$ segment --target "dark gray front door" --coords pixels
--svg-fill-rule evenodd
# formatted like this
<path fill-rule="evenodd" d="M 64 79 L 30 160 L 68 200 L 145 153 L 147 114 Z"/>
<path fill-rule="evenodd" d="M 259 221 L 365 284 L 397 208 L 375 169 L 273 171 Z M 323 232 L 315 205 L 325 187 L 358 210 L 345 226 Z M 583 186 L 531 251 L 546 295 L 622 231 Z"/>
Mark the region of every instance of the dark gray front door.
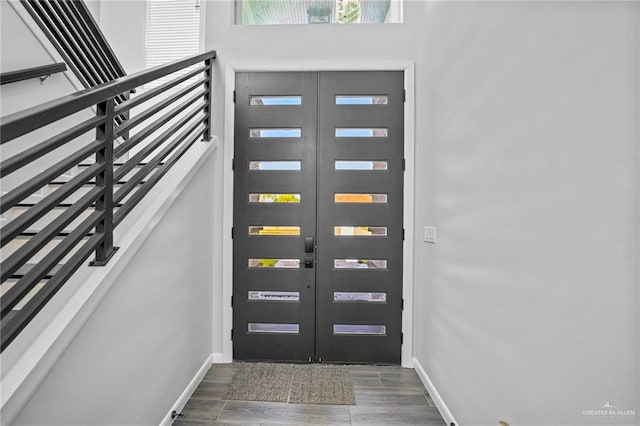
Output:
<path fill-rule="evenodd" d="M 403 80 L 403 72 L 257 72 L 236 74 L 234 181 L 234 358 L 240 360 L 270 360 L 384 363 L 399 364 L 401 348 L 402 273 Z"/>

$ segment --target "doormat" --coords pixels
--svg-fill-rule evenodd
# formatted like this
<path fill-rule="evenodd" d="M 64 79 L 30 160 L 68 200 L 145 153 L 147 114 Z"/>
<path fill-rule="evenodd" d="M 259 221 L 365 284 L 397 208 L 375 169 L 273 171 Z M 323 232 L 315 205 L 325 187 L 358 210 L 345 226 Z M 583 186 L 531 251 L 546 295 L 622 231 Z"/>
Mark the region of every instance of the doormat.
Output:
<path fill-rule="evenodd" d="M 355 397 L 349 373 L 345 366 L 312 364 L 245 363 L 240 363 L 230 385 L 223 398 L 229 400 L 263 401 L 270 402 L 285 402 L 297 404 L 355 405 Z"/>

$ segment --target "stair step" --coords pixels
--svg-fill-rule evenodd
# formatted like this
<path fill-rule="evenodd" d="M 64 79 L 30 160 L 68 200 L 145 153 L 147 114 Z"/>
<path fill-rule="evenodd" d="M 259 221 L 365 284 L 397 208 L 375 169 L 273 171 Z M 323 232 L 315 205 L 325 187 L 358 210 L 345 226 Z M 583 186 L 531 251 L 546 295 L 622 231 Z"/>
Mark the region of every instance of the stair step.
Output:
<path fill-rule="evenodd" d="M 16 238 L 7 243 L 0 251 L 0 261 L 4 262 L 9 257 L 29 241 L 29 238 Z M 63 239 L 61 238 L 55 238 L 49 242 L 29 260 L 29 263 L 33 263 L 33 264 L 41 262 L 50 252 L 58 246 Z M 66 263 L 71 256 L 83 245 L 87 238 L 85 240 L 81 240 L 60 262 L 62 264 Z M 27 272 L 20 272 L 21 270 L 15 273 L 22 275 Z"/>
<path fill-rule="evenodd" d="M 48 212 L 41 218 L 30 226 L 30 230 L 38 230 L 42 229 L 65 211 L 65 208 L 54 208 Z M 5 226 L 11 221 L 27 211 L 29 207 L 15 207 L 5 212 L 6 220 L 1 223 Z M 73 222 L 69 224 L 68 229 L 74 229 L 94 211 L 93 209 L 88 209 L 81 213 Z"/>

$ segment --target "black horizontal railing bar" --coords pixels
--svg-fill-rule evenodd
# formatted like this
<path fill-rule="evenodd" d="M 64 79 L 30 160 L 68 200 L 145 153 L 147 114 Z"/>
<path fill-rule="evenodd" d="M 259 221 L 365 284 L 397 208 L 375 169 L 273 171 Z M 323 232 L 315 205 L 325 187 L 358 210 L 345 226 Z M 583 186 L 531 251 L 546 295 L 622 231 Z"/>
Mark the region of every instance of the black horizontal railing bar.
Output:
<path fill-rule="evenodd" d="M 86 168 L 91 166 L 96 163 L 82 163 L 77 165 L 80 168 Z M 114 168 L 117 168 L 125 164 L 127 162 L 119 162 L 117 161 L 113 163 Z M 142 162 L 137 165 L 138 166 L 142 167 L 142 166 L 146 165 L 146 162 Z"/>
<path fill-rule="evenodd" d="M 65 34 L 62 29 L 65 28 L 64 24 L 60 21 L 54 12 L 49 6 L 49 3 L 45 1 L 35 1 L 29 0 L 29 2 L 40 16 L 43 22 L 53 36 L 57 44 L 63 47 L 66 52 L 68 52 L 77 69 L 78 69 L 89 86 L 94 86 L 99 83 L 94 77 L 92 73 L 87 70 L 86 66 L 86 62 L 82 61 L 73 60 L 74 56 L 77 54 L 71 43 L 70 38 L 65 37 Z"/>
<path fill-rule="evenodd" d="M 114 180 L 119 180 L 138 165 L 144 159 L 152 152 L 165 142 L 168 138 L 181 128 L 204 109 L 205 105 L 200 106 L 164 131 L 162 135 L 147 145 L 133 156 L 124 164 L 114 171 Z"/>
<path fill-rule="evenodd" d="M 51 208 L 51 210 L 63 210 L 74 206 L 74 203 L 61 203 Z M 13 207 L 16 208 L 23 208 L 27 209 L 38 205 L 38 203 L 23 203 L 25 204 L 20 203 Z M 114 208 L 120 207 L 122 205 L 118 204 L 117 204 L 113 206 L 115 207 Z M 88 207 L 93 209 L 96 205 L 92 205 Z M 141 184 L 145 183 L 144 181 L 139 184 Z"/>
<path fill-rule="evenodd" d="M 168 112 L 155 120 L 144 128 L 131 137 L 125 142 L 114 148 L 114 158 L 120 158 L 127 152 L 165 125 L 172 119 L 186 109 L 192 104 L 202 97 L 201 95 L 195 94 L 173 108 Z"/>
<path fill-rule="evenodd" d="M 14 239 L 28 239 L 37 235 L 40 231 L 34 230 L 28 230 L 23 232 Z M 59 239 L 67 236 L 70 234 L 71 230 L 63 230 L 58 232 L 57 236 L 54 237 L 54 239 Z M 89 237 L 95 234 L 91 232 L 86 236 Z"/>
<path fill-rule="evenodd" d="M 52 193 L 48 195 L 34 206 L 30 207 L 28 211 L 4 225 L 0 234 L 0 247 L 3 247 L 14 238 L 58 205 L 81 187 L 87 180 L 92 178 L 103 171 L 104 166 L 98 163 L 84 170 L 61 187 Z"/>
<path fill-rule="evenodd" d="M 87 74 L 93 81 L 95 85 L 102 83 L 109 80 L 101 73 L 99 67 L 94 66 L 94 62 L 91 57 L 91 51 L 82 47 L 79 43 L 79 35 L 73 25 L 69 20 L 67 16 L 59 6 L 56 0 L 51 2 L 41 2 L 49 15 L 58 24 L 57 29 L 64 29 L 63 31 L 59 31 L 60 35 L 65 41 L 73 53 L 80 61 Z"/>
<path fill-rule="evenodd" d="M 108 58 L 108 62 L 115 73 L 118 77 L 127 75 L 126 74 L 125 70 L 118 58 L 113 51 L 110 45 L 106 42 L 106 38 L 88 8 L 84 1 L 72 0 L 71 3 L 75 8 L 79 15 L 83 17 L 83 21 L 86 25 L 91 27 L 87 31 L 95 41 L 106 58 Z"/>
<path fill-rule="evenodd" d="M 198 88 L 203 86 L 204 80 L 199 80 L 179 92 L 174 94 L 142 112 L 138 114 L 133 118 L 131 118 L 121 125 L 114 129 L 114 134 L 118 136 L 138 125 L 151 117 L 158 112 L 163 110 L 185 96 Z M 206 91 L 204 89 L 196 93 L 200 95 L 195 98 L 205 96 Z"/>
<path fill-rule="evenodd" d="M 52 221 L 26 243 L 19 248 L 0 264 L 0 282 L 4 281 L 36 254 L 39 250 L 56 237 L 71 223 L 75 220 L 103 194 L 103 188 L 95 188 L 88 193 L 70 207 L 66 208 L 64 212 Z"/>
<path fill-rule="evenodd" d="M 197 68 L 194 72 L 190 72 L 179 78 L 172 80 L 131 99 L 116 106 L 114 112 L 119 114 L 132 108 L 174 87 L 183 82 L 204 72 L 207 68 L 205 66 Z"/>
<path fill-rule="evenodd" d="M 8 280 L 13 280 L 18 281 L 30 270 L 34 267 L 35 263 L 28 263 L 22 266 L 15 274 L 8 278 Z M 49 271 L 42 279 L 41 282 L 52 278 L 55 273 L 60 269 L 61 265 L 57 265 Z"/>
<path fill-rule="evenodd" d="M 77 49 L 77 55 L 86 59 L 89 67 L 98 78 L 100 82 L 110 81 L 112 78 L 106 73 L 104 65 L 100 63 L 99 56 L 95 50 L 90 47 L 85 41 L 81 27 L 77 21 L 76 16 L 74 16 L 69 8 L 65 6 L 66 2 L 61 2 L 57 1 L 49 4 L 55 11 L 60 21 L 64 23 L 67 32 L 65 35 Z"/>
<path fill-rule="evenodd" d="M 5 143 L 16 138 L 74 113 L 102 102 L 111 97 L 131 90 L 144 84 L 209 58 L 216 58 L 215 50 L 189 57 L 120 78 L 104 84 L 69 95 L 53 100 L 29 109 L 25 110 L 0 118 L 0 125 L 2 129 L 0 136 L 0 142 Z"/>
<path fill-rule="evenodd" d="M 86 241 L 78 251 L 72 255 L 68 262 L 61 266 L 46 283 L 40 291 L 21 309 L 14 314 L 14 318 L 3 326 L 3 332 L 1 335 L 0 350 L 4 350 L 15 338 L 30 321 L 46 304 L 91 254 L 99 244 L 103 235 L 96 234 Z"/>
<path fill-rule="evenodd" d="M 38 2 L 25 0 L 20 0 L 21 3 L 25 8 L 37 24 L 42 30 L 45 35 L 54 46 L 58 45 L 57 39 L 53 35 L 40 14 Z M 64 61 L 69 67 L 77 78 L 85 87 L 89 87 L 88 83 L 80 73 L 74 62 L 64 50 L 58 49 L 59 53 Z"/>
<path fill-rule="evenodd" d="M 182 145 L 174 155 L 166 161 L 164 165 L 160 166 L 156 173 L 149 179 L 147 183 L 137 190 L 132 196 L 114 215 L 114 227 L 118 225 L 144 197 L 153 187 L 171 168 L 184 154 L 206 131 L 206 127 L 201 127 L 195 135 L 186 143 Z"/>
<path fill-rule="evenodd" d="M 100 69 L 106 77 L 106 81 L 112 80 L 124 74 L 118 75 L 114 73 L 99 46 L 91 36 L 93 35 L 85 23 L 82 17 L 74 6 L 71 1 L 59 2 L 59 6 L 65 10 L 65 15 L 74 22 L 72 25 L 78 35 L 79 40 L 83 45 L 85 50 L 92 52 L 95 60 L 97 60 Z"/>
<path fill-rule="evenodd" d="M 66 71 L 67 67 L 65 63 L 55 63 L 47 65 L 12 71 L 7 72 L 0 74 L 0 85 L 2 85 L 30 79 L 43 77 Z"/>
<path fill-rule="evenodd" d="M 52 137 L 5 160 L 0 163 L 0 177 L 4 177 L 39 158 L 62 146 L 76 138 L 104 123 L 105 118 L 100 116 L 95 116 L 62 132 L 57 135 Z"/>
<path fill-rule="evenodd" d="M 141 168 L 130 178 L 128 182 L 117 190 L 114 194 L 113 199 L 115 203 L 122 201 L 127 194 L 132 190 L 148 175 L 150 171 L 155 169 L 162 160 L 187 138 L 189 134 L 193 132 L 200 123 L 201 122 L 196 122 L 190 127 L 181 131 L 172 141 L 149 161 L 147 165 Z M 123 207 L 126 207 L 126 204 L 131 200 L 128 200 Z M 137 190 L 140 191 L 142 187 Z"/>
<path fill-rule="evenodd" d="M 77 151 L 40 173 L 0 197 L 2 204 L 0 207 L 0 215 L 12 207 L 22 200 L 28 197 L 40 189 L 47 185 L 50 181 L 63 174 L 74 166 L 79 162 L 94 154 L 103 147 L 105 141 L 94 141 Z"/>
<path fill-rule="evenodd" d="M 69 181 L 53 181 L 48 184 L 48 186 L 57 186 L 55 187 L 61 186 L 67 183 Z M 119 181 L 114 181 L 112 185 L 116 186 L 122 185 L 128 182 L 125 180 L 117 180 Z M 86 184 L 82 185 L 85 186 L 93 186 L 97 183 L 93 179 L 84 183 Z M 18 206 L 22 203 L 19 203 L 15 206 Z"/>
<path fill-rule="evenodd" d="M 70 235 L 64 239 L 52 250 L 48 254 L 44 259 L 36 264 L 12 287 L 1 297 L 2 303 L 0 313 L 2 317 L 26 296 L 30 290 L 80 242 L 86 234 L 92 230 L 100 220 L 103 212 L 94 212 L 72 231 Z"/>

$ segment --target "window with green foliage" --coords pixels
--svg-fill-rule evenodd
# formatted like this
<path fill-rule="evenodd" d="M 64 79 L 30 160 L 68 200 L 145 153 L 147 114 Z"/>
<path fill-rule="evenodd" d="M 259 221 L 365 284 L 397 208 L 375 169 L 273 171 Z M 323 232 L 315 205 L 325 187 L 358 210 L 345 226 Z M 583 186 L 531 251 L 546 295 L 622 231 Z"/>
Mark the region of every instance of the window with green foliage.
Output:
<path fill-rule="evenodd" d="M 402 0 L 236 0 L 235 24 L 244 25 L 310 24 L 356 24 L 379 23 L 402 23 Z"/>

